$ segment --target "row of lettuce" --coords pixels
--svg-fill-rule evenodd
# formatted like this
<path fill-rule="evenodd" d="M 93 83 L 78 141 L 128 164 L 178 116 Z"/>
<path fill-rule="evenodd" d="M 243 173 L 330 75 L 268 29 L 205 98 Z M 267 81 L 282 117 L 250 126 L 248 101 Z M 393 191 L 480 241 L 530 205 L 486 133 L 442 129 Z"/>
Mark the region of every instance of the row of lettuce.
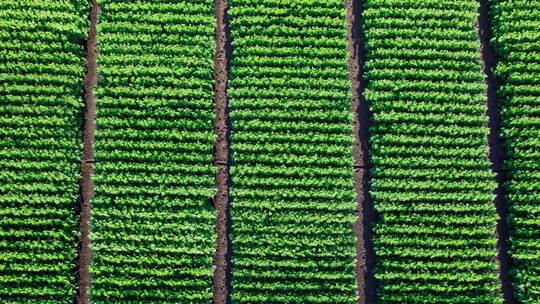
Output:
<path fill-rule="evenodd" d="M 347 61 L 346 19 L 342 0 L 290 0 L 284 1 L 262 0 L 229 0 L 229 14 L 233 49 L 228 95 L 232 126 L 231 139 L 232 167 L 231 203 L 232 281 L 232 303 L 354 303 L 356 286 L 354 272 L 355 238 L 352 228 L 355 208 L 352 172 L 352 123 L 350 109 L 350 84 L 348 80 Z"/>
<path fill-rule="evenodd" d="M 348 77 L 345 9 L 341 0 L 228 0 L 233 52 L 228 93 L 231 121 L 232 181 L 231 185 L 232 303 L 352 303 L 356 302 L 353 171 L 351 93 Z M 492 191 L 496 187 L 488 158 L 485 91 L 476 26 L 479 2 L 472 0 L 435 1 L 389 0 L 364 0 L 362 25 L 365 36 L 365 97 L 371 109 L 371 193 L 378 216 L 373 226 L 379 303 L 500 303 L 502 298 L 497 276 L 495 225 L 497 220 Z M 215 193 L 213 157 L 214 107 L 212 100 L 214 37 L 214 1 L 124 1 L 102 0 L 99 21 L 99 82 L 95 91 L 97 100 L 96 165 L 91 230 L 93 256 L 91 298 L 95 303 L 211 303 L 216 214 L 209 200 Z M 83 42 L 87 35 L 89 1 L 4 1 L 0 2 L 0 290 L 0 299 L 12 303 L 72 303 L 76 290 L 79 170 L 84 64 Z M 493 42 L 499 62 L 495 72 L 501 84 L 498 94 L 507 159 L 511 241 L 515 298 L 525 304 L 540 302 L 539 161 L 540 4 L 533 1 L 492 0 L 491 7 Z"/>
<path fill-rule="evenodd" d="M 95 145 L 97 163 L 94 176 L 95 192 L 93 200 L 91 232 L 93 259 L 91 266 L 92 279 L 90 295 L 94 303 L 207 303 L 211 302 L 212 262 L 215 245 L 215 214 L 209 200 L 215 192 L 212 158 L 214 109 L 212 99 L 214 36 L 214 8 L 212 0 L 194 1 L 123 1 L 101 0 L 98 26 L 99 48 L 99 81 L 95 91 L 97 100 Z"/>
<path fill-rule="evenodd" d="M 498 218 L 493 202 L 493 190 L 496 186 L 487 155 L 488 148 L 485 86 L 479 50 L 480 46 L 475 25 L 478 18 L 479 1 L 473 0 L 438 1 L 428 0 L 420 2 L 413 0 L 367 0 L 364 6 L 363 22 L 366 44 L 365 80 L 367 84 L 365 95 L 373 117 L 370 133 L 371 179 L 371 193 L 378 218 L 374 226 L 374 246 L 377 259 L 374 274 L 379 286 L 379 301 L 383 303 L 500 303 L 501 296 L 497 272 L 495 226 Z"/>
<path fill-rule="evenodd" d="M 522 304 L 540 303 L 540 1 L 508 1 L 494 0 L 491 4 L 491 16 L 493 37 L 492 44 L 498 58 L 498 62 L 495 72 L 499 82 L 498 99 L 501 111 L 501 135 L 505 143 L 506 155 L 504 168 L 508 178 L 507 186 L 510 211 L 509 221 L 510 235 L 510 252 L 513 262 L 512 276 L 516 299 Z"/>
<path fill-rule="evenodd" d="M 88 3 L 74 1 L 0 1 L 0 303 L 72 303 L 76 288 L 74 269 L 77 255 L 77 205 L 81 140 L 80 127 L 82 103 L 82 84 L 84 75 L 83 44 L 88 27 L 87 21 Z"/>

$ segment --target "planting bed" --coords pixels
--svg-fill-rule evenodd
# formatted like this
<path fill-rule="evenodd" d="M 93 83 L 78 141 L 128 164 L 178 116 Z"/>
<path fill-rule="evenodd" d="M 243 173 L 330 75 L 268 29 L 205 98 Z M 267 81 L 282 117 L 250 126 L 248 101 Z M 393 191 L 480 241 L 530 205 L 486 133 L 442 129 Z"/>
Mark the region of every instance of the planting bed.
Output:
<path fill-rule="evenodd" d="M 96 90 L 97 106 L 95 191 L 93 202 L 91 229 L 93 260 L 91 267 L 92 278 L 90 296 L 94 302 L 170 303 L 207 303 L 211 300 L 212 260 L 215 244 L 215 216 L 210 200 L 215 192 L 212 158 L 214 111 L 212 101 L 212 69 L 214 17 L 213 1 L 146 1 L 142 2 L 122 1 L 100 1 L 101 10 L 98 27 L 100 53 L 98 59 L 99 82 Z"/>
<path fill-rule="evenodd" d="M 228 92 L 232 130 L 231 138 L 232 164 L 231 205 L 233 262 L 232 303 L 352 303 L 355 299 L 354 264 L 355 247 L 352 226 L 355 208 L 352 173 L 352 114 L 350 110 L 350 83 L 347 79 L 346 23 L 342 0 L 322 1 L 291 0 L 287 1 L 231 0 L 229 9 L 233 50 L 230 81 Z"/>
<path fill-rule="evenodd" d="M 497 215 L 493 204 L 495 183 L 488 158 L 484 75 L 481 70 L 479 47 L 475 24 L 477 20 L 478 2 L 470 0 L 442 2 L 438 1 L 406 1 L 371 0 L 366 2 L 363 14 L 363 24 L 366 36 L 365 95 L 373 115 L 370 140 L 372 169 L 371 194 L 379 217 L 374 228 L 374 244 L 377 261 L 375 276 L 380 287 L 380 300 L 384 303 L 499 303 L 500 296 L 494 259 L 496 255 L 494 234 Z"/>
<path fill-rule="evenodd" d="M 507 172 L 509 180 L 507 184 L 510 213 L 509 222 L 511 242 L 511 255 L 514 265 L 512 275 L 517 299 L 522 303 L 540 303 L 540 148 L 540 3 L 533 1 L 493 1 L 491 9 L 493 36 L 493 45 L 499 62 L 496 68 L 496 75 L 500 83 L 498 98 L 501 116 L 502 134 L 506 151 L 506 160 L 504 168 Z"/>
<path fill-rule="evenodd" d="M 84 54 L 82 45 L 88 25 L 86 21 L 87 5 L 82 1 L 61 2 L 55 1 L 0 1 L 0 274 L 0 303 L 69 303 L 73 301 L 76 286 L 74 270 L 77 252 L 77 213 L 78 177 L 81 140 L 80 132 L 82 101 L 81 89 L 84 75 Z"/>

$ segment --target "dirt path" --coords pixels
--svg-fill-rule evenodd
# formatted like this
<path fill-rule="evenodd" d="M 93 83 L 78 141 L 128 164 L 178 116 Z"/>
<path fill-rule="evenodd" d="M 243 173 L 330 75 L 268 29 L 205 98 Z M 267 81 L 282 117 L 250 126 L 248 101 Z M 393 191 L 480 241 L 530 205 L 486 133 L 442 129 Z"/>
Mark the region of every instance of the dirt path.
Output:
<path fill-rule="evenodd" d="M 216 252 L 214 258 L 215 269 L 213 279 L 213 304 L 231 303 L 230 297 L 231 283 L 231 258 L 232 252 L 229 236 L 231 227 L 229 190 L 230 182 L 230 174 L 229 170 L 230 164 L 230 124 L 227 95 L 227 84 L 229 73 L 231 53 L 231 43 L 227 13 L 228 5 L 228 0 L 215 0 L 216 22 L 216 51 L 214 59 L 214 80 L 215 126 L 216 136 L 214 162 L 217 167 L 216 180 L 217 192 L 214 198 L 214 204 L 217 211 L 216 225 L 217 237 Z"/>
<path fill-rule="evenodd" d="M 93 93 L 93 89 L 97 82 L 97 58 L 98 54 L 97 41 L 97 32 L 96 27 L 99 8 L 96 0 L 92 0 L 89 19 L 90 23 L 89 32 L 89 36 L 85 46 L 87 71 L 84 80 L 84 85 L 83 89 L 85 106 L 83 113 L 84 117 L 82 129 L 83 133 L 83 153 L 81 161 L 80 202 L 80 220 L 79 225 L 80 231 L 78 264 L 77 283 L 78 287 L 76 301 L 80 304 L 84 304 L 89 303 L 88 291 L 90 284 L 90 276 L 89 267 L 91 260 L 91 254 L 89 234 L 89 223 L 91 216 L 91 201 L 94 191 L 94 185 L 92 179 L 94 156 L 94 152 L 92 144 L 94 140 L 95 130 L 95 113 L 96 107 Z"/>
<path fill-rule="evenodd" d="M 488 138 L 489 150 L 489 158 L 492 164 L 491 169 L 496 175 L 497 187 L 494 191 L 496 197 L 494 202 L 499 218 L 496 228 L 497 246 L 497 260 L 499 268 L 499 278 L 505 304 L 517 303 L 513 297 L 512 291 L 511 278 L 509 273 L 511 261 L 508 251 L 508 244 L 509 238 L 507 222 L 508 208 L 506 198 L 507 192 L 504 184 L 507 180 L 506 172 L 503 169 L 502 165 L 504 158 L 504 149 L 500 135 L 501 121 L 501 117 L 498 110 L 496 91 L 499 86 L 493 74 L 493 71 L 496 65 L 496 57 L 490 46 L 491 28 L 489 20 L 489 0 L 480 0 L 479 16 L 478 23 L 478 33 L 481 44 L 481 57 L 483 65 L 483 70 L 486 75 L 487 92 L 487 107 L 489 134 Z"/>
<path fill-rule="evenodd" d="M 359 1 L 346 0 L 348 26 L 349 76 L 352 82 L 352 110 L 354 114 L 354 142 L 353 147 L 354 173 L 357 209 L 357 220 L 354 226 L 357 239 L 356 273 L 358 288 L 358 304 L 376 303 L 376 282 L 373 275 L 373 269 L 375 265 L 375 255 L 372 243 L 372 229 L 371 225 L 375 219 L 375 213 L 369 191 L 369 134 L 370 114 L 368 105 L 363 96 L 365 85 L 363 78 L 364 48 L 364 39 L 361 27 L 362 8 Z"/>

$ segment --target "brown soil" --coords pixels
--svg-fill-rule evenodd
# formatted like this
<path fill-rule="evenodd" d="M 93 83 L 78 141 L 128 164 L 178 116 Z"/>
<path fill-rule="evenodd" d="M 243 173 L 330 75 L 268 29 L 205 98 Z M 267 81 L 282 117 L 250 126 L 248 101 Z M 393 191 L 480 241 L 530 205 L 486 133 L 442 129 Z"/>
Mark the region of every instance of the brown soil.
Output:
<path fill-rule="evenodd" d="M 90 276 L 89 267 L 92 257 L 90 246 L 89 229 L 89 224 L 91 217 L 91 201 L 94 191 L 94 185 L 92 179 L 94 156 L 94 151 L 92 145 L 94 139 L 95 129 L 95 113 L 96 107 L 93 93 L 93 89 L 97 82 L 97 57 L 98 53 L 97 42 L 97 32 L 96 27 L 99 8 L 96 0 L 92 0 L 89 18 L 90 23 L 89 32 L 89 37 L 86 42 L 85 46 L 86 58 L 86 72 L 83 89 L 85 106 L 83 114 L 84 118 L 82 125 L 83 137 L 83 153 L 81 161 L 80 202 L 80 219 L 79 226 L 80 230 L 77 281 L 78 288 L 77 291 L 76 302 L 80 304 L 85 304 L 89 303 L 89 297 L 88 292 L 90 284 Z"/>
<path fill-rule="evenodd" d="M 354 225 L 354 229 L 357 239 L 356 273 L 358 288 L 358 304 L 375 303 L 377 286 L 373 273 L 376 258 L 372 242 L 372 224 L 377 218 L 369 192 L 369 136 L 370 114 L 368 105 L 363 96 L 365 88 L 365 83 L 362 78 L 364 59 L 364 39 L 361 26 L 361 19 L 362 9 L 359 1 L 351 0 L 346 0 L 348 26 L 349 76 L 352 83 L 352 110 L 354 114 L 354 141 L 353 146 L 354 174 L 357 208 L 357 219 Z"/>
<path fill-rule="evenodd" d="M 496 92 L 499 86 L 493 72 L 496 65 L 496 57 L 490 45 L 491 29 L 489 18 L 489 0 L 480 0 L 479 15 L 477 29 L 481 44 L 481 57 L 483 65 L 483 70 L 486 75 L 487 93 L 487 102 L 488 126 L 490 131 L 488 136 L 489 152 L 489 158 L 492 164 L 491 169 L 496 175 L 497 187 L 494 191 L 496 197 L 494 202 L 499 218 L 495 232 L 497 239 L 497 261 L 499 268 L 499 279 L 505 304 L 517 303 L 513 296 L 511 277 L 509 273 L 511 266 L 511 259 L 508 252 L 508 243 L 509 239 L 507 221 L 508 212 L 507 191 L 504 184 L 507 180 L 506 172 L 503 170 L 504 150 L 500 134 L 501 122 L 501 118 L 497 101 Z"/>
<path fill-rule="evenodd" d="M 230 59 L 232 53 L 227 11 L 228 7 L 228 0 L 215 0 L 215 11 L 217 24 L 215 33 L 216 41 L 216 50 L 214 60 L 214 84 L 215 124 L 216 140 L 214 148 L 214 162 L 217 167 L 216 180 L 217 192 L 214 198 L 214 205 L 217 210 L 216 226 L 217 236 L 217 244 L 214 260 L 215 269 L 213 279 L 213 304 L 231 303 L 230 295 L 231 287 L 231 260 L 232 250 L 229 238 L 231 226 L 229 190 L 230 182 L 230 163 L 231 159 L 229 146 L 231 126 L 229 116 L 227 94 L 227 83 L 229 75 Z"/>

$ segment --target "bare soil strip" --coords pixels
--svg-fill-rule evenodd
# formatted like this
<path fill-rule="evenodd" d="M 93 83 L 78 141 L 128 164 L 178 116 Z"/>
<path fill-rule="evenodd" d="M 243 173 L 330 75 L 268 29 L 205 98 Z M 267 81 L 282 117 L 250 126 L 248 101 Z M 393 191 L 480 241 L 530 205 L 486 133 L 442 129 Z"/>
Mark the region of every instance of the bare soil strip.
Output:
<path fill-rule="evenodd" d="M 358 287 L 358 304 L 376 303 L 376 283 L 373 273 L 376 258 L 372 242 L 372 223 L 377 219 L 369 191 L 369 136 L 370 114 L 368 105 L 363 96 L 366 84 L 363 80 L 364 48 L 364 39 L 361 26 L 362 10 L 360 1 L 346 0 L 348 27 L 348 43 L 349 59 L 348 64 L 349 74 L 352 84 L 352 110 L 354 114 L 354 140 L 353 147 L 354 173 L 357 209 L 357 219 L 354 225 L 354 229 L 357 238 L 356 275 Z"/>
<path fill-rule="evenodd" d="M 95 118 L 96 106 L 93 93 L 93 89 L 97 82 L 97 58 L 98 54 L 97 41 L 97 34 L 96 27 L 99 9 L 97 0 L 92 0 L 91 5 L 89 19 L 90 23 L 89 30 L 89 37 L 85 44 L 86 60 L 86 72 L 83 89 L 85 106 L 83 111 L 84 119 L 82 123 L 83 139 L 83 153 L 81 161 L 80 202 L 80 219 L 79 226 L 80 230 L 78 263 L 77 282 L 78 287 L 77 291 L 76 302 L 80 304 L 85 304 L 89 303 L 89 297 L 88 292 L 90 284 L 90 276 L 89 267 L 92 255 L 90 247 L 89 228 L 89 224 L 91 217 L 91 201 L 94 191 L 94 185 L 92 179 L 94 156 L 93 144 L 95 133 Z"/>
<path fill-rule="evenodd" d="M 509 273 L 511 266 L 511 260 L 508 251 L 508 244 L 509 238 L 507 222 L 508 210 L 508 203 L 506 199 L 507 191 L 503 184 L 507 181 L 507 175 L 502 166 L 504 158 L 504 149 L 500 135 L 501 121 L 497 99 L 496 92 L 499 86 L 496 79 L 493 74 L 496 64 L 496 58 L 494 53 L 490 46 L 491 30 L 489 18 L 489 0 L 480 0 L 479 16 L 478 23 L 478 32 L 481 44 L 481 57 L 483 65 L 483 70 L 486 75 L 487 91 L 487 103 L 488 125 L 490 132 L 488 136 L 489 152 L 489 158 L 492 163 L 491 168 L 496 175 L 497 187 L 494 191 L 496 197 L 494 202 L 499 218 L 495 232 L 497 239 L 497 260 L 499 268 L 499 279 L 503 295 L 504 303 L 508 304 L 517 303 L 513 296 L 511 277 Z"/>
<path fill-rule="evenodd" d="M 215 36 L 216 40 L 216 50 L 214 60 L 214 84 L 215 124 L 216 140 L 214 148 L 214 162 L 217 167 L 216 178 L 217 193 L 214 198 L 214 205 L 217 210 L 216 224 L 217 236 L 217 244 L 214 260 L 215 269 L 213 279 L 213 303 L 218 304 L 231 303 L 230 293 L 231 289 L 231 260 L 232 250 L 229 236 L 231 228 L 229 188 L 230 184 L 230 135 L 231 125 L 229 117 L 227 94 L 227 83 L 229 75 L 231 53 L 231 42 L 227 12 L 228 6 L 228 0 L 215 0 L 216 28 Z"/>

